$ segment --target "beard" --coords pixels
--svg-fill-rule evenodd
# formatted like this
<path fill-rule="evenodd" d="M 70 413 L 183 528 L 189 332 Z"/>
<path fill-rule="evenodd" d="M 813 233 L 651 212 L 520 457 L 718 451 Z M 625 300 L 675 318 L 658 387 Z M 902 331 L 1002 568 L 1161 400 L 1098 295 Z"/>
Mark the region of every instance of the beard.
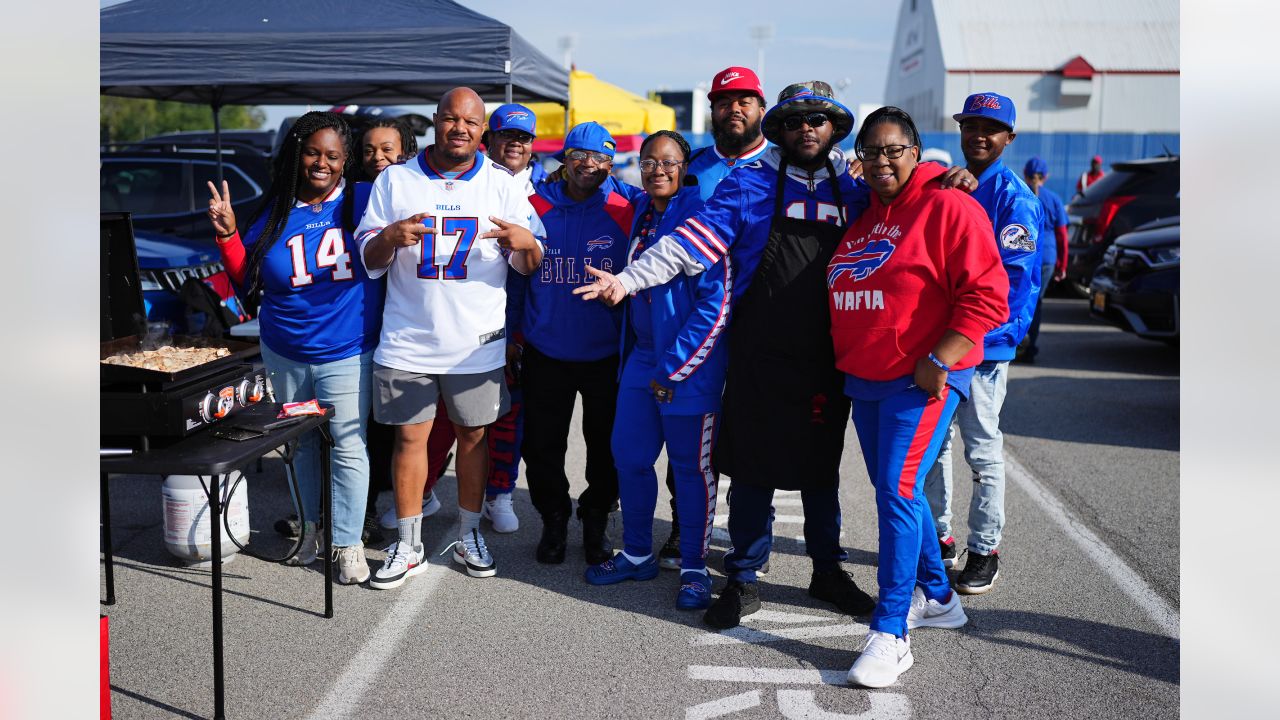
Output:
<path fill-rule="evenodd" d="M 721 127 L 713 117 L 712 122 L 712 135 L 718 150 L 727 155 L 736 155 L 755 144 L 761 136 L 761 124 L 758 122 L 753 125 L 748 124 L 742 132 L 737 132 Z"/>
<path fill-rule="evenodd" d="M 832 138 L 812 152 L 804 149 L 798 150 L 792 145 L 783 146 L 784 154 L 790 164 L 802 167 L 815 166 L 821 166 L 825 163 L 832 149 L 836 144 Z"/>

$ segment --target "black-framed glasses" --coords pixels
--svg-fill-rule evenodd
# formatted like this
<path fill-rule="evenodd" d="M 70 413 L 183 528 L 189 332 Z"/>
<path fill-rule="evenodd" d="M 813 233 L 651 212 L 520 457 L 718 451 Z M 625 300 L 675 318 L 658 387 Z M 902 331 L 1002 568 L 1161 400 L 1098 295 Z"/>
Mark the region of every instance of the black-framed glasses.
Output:
<path fill-rule="evenodd" d="M 829 120 L 828 116 L 824 113 L 820 112 L 814 112 L 805 114 L 787 116 L 782 122 L 783 128 L 788 131 L 794 131 L 799 129 L 803 125 L 807 125 L 811 128 L 815 129 L 821 127 L 826 124 Z"/>
<path fill-rule="evenodd" d="M 873 160 L 882 154 L 889 159 L 897 159 L 901 157 L 906 150 L 916 145 L 889 145 L 884 147 L 868 146 L 859 147 L 855 149 L 855 154 L 860 160 L 867 161 Z"/>
<path fill-rule="evenodd" d="M 600 165 L 611 162 L 612 158 L 604 153 L 580 149 L 576 149 L 566 154 L 566 158 L 578 162 L 583 162 L 587 160 L 591 160 Z"/>
<path fill-rule="evenodd" d="M 642 172 L 652 172 L 659 167 L 665 170 L 672 169 L 684 164 L 683 160 L 662 159 L 662 160 L 649 159 L 639 160 L 639 167 Z"/>
<path fill-rule="evenodd" d="M 496 139 L 503 142 L 527 145 L 531 144 L 535 140 L 534 136 L 526 132 L 511 130 L 502 130 L 494 133 Z"/>

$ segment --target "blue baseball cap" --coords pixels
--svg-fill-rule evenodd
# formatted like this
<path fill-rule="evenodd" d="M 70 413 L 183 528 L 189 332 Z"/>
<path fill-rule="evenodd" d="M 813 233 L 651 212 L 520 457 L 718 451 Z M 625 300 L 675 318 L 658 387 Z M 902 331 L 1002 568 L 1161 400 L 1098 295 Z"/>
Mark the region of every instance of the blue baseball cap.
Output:
<path fill-rule="evenodd" d="M 527 107 L 519 104 L 512 103 L 500 106 L 494 110 L 489 119 L 489 130 L 494 132 L 506 130 L 515 130 L 525 132 L 536 137 L 536 114 Z"/>
<path fill-rule="evenodd" d="M 963 111 L 952 116 L 955 121 L 960 122 L 967 118 L 976 117 L 982 117 L 989 118 L 1007 126 L 1012 131 L 1015 126 L 1015 120 L 1016 114 L 1013 102 L 1007 97 L 995 93 L 986 92 L 969 95 L 965 102 Z"/>
<path fill-rule="evenodd" d="M 603 153 L 612 159 L 615 155 L 616 142 L 608 130 L 598 123 L 591 121 L 575 125 L 570 131 L 564 140 L 564 148 L 552 156 L 561 162 L 565 161 L 565 152 L 570 149 L 578 149 Z"/>
<path fill-rule="evenodd" d="M 1047 162 L 1037 156 L 1034 156 L 1027 161 L 1024 167 L 1024 176 L 1039 174 L 1048 176 L 1048 167 Z"/>

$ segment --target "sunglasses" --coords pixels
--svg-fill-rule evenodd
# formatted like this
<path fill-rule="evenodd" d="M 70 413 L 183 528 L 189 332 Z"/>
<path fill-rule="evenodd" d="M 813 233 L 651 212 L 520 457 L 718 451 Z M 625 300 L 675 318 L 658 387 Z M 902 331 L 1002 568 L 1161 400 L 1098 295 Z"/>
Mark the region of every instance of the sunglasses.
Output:
<path fill-rule="evenodd" d="M 494 132 L 494 139 L 500 142 L 521 144 L 526 145 L 531 144 L 535 138 L 527 132 L 502 130 Z"/>
<path fill-rule="evenodd" d="M 826 124 L 829 120 L 828 116 L 824 113 L 820 112 L 811 113 L 789 116 L 782 120 L 782 124 L 783 128 L 788 131 L 794 131 L 799 129 L 803 125 L 807 125 L 811 128 L 815 129 L 821 127 Z"/>

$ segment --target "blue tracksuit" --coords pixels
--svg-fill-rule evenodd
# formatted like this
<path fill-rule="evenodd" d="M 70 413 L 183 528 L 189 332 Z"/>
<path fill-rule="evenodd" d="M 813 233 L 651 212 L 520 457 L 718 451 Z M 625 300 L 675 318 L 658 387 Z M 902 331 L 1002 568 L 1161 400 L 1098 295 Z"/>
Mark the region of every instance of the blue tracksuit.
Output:
<path fill-rule="evenodd" d="M 622 341 L 623 362 L 612 448 L 618 471 L 624 526 L 624 548 L 629 555 L 644 556 L 652 553 L 652 527 L 658 487 L 654 466 L 665 441 L 669 461 L 674 470 L 681 543 L 682 570 L 704 570 L 715 511 L 717 478 L 710 463 L 727 362 L 726 331 L 733 280 L 731 258 L 724 258 L 707 272 L 694 276 L 679 275 L 663 285 L 639 292 L 626 303 Z M 646 195 L 638 201 L 628 260 L 633 260 L 703 205 L 697 189 L 689 186 L 672 198 L 664 213 L 656 210 Z M 655 382 L 674 391 L 671 403 L 657 403 L 649 383 Z"/>
<path fill-rule="evenodd" d="M 1068 225 L 1068 220 L 1064 204 L 1060 197 L 1046 186 L 1041 186 L 1037 197 L 1040 202 L 1042 211 L 1042 220 L 1038 241 L 1041 253 L 1040 262 L 1042 266 L 1054 266 L 1058 260 L 1057 247 L 1056 228 Z M 1041 277 L 1041 289 L 1048 284 L 1048 278 Z"/>
<path fill-rule="evenodd" d="M 979 185 L 972 195 L 986 210 L 994 228 L 999 252 L 1009 278 L 1009 321 L 986 334 L 984 362 L 1013 360 L 1018 344 L 1029 330 L 1041 284 L 1041 260 L 1038 249 L 1043 212 L 1039 200 L 1016 174 L 997 160 L 978 177 Z M 1051 237 L 1043 242 L 1054 242 Z"/>

